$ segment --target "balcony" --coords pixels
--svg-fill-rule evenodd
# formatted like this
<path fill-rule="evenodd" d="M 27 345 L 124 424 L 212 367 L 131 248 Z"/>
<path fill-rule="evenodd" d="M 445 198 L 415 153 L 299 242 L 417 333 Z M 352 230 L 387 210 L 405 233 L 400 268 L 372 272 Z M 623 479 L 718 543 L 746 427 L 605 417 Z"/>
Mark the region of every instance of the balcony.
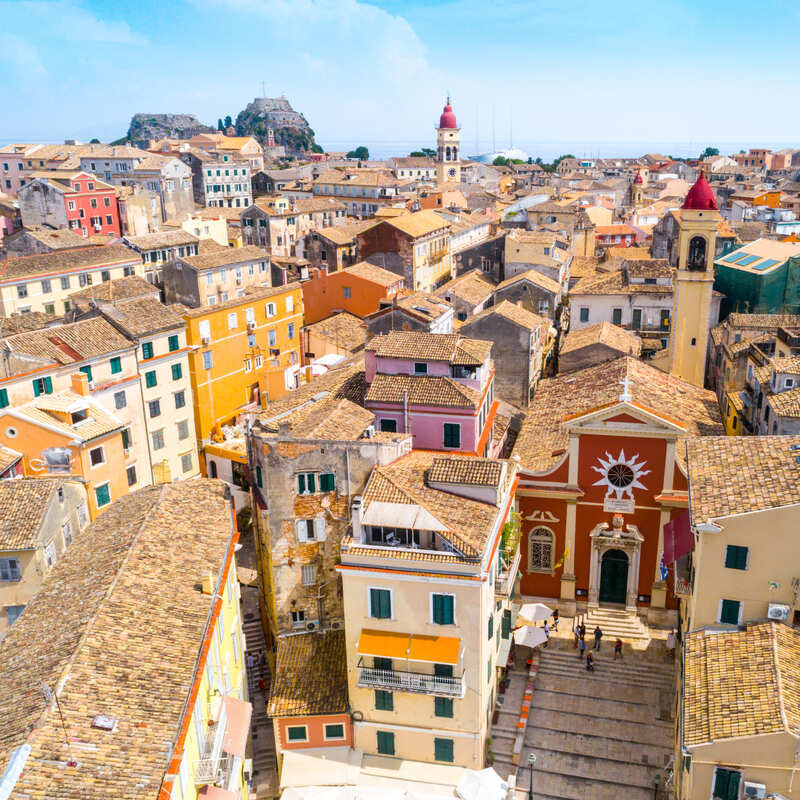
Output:
<path fill-rule="evenodd" d="M 434 675 L 407 671 L 389 670 L 358 666 L 357 686 L 364 688 L 436 695 L 446 697 L 463 698 L 466 690 L 465 676 L 455 677 Z"/>
<path fill-rule="evenodd" d="M 510 562 L 502 551 L 498 561 L 498 571 L 495 581 L 495 594 L 499 597 L 508 598 L 513 594 L 521 560 L 521 550 L 518 545 L 511 554 Z"/>
<path fill-rule="evenodd" d="M 217 785 L 226 787 L 228 784 L 233 764 L 233 759 L 229 754 L 224 754 L 216 758 L 209 756 L 197 759 L 195 763 L 195 781 L 197 785 Z"/>

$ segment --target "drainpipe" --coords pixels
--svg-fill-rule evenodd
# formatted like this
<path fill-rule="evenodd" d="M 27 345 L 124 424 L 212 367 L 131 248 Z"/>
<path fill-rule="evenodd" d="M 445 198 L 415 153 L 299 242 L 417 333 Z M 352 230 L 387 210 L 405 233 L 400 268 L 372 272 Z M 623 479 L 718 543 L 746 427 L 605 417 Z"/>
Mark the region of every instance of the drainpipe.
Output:
<path fill-rule="evenodd" d="M 408 426 L 408 393 L 406 389 L 403 394 L 403 401 L 404 429 L 403 433 L 409 433 Z"/>

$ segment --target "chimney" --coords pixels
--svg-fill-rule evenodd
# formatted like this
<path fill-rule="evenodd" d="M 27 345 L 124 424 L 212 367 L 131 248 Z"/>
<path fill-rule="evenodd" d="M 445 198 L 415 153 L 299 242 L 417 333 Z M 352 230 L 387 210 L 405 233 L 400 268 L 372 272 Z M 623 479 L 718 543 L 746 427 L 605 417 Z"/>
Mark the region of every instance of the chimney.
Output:
<path fill-rule="evenodd" d="M 351 505 L 351 516 L 352 534 L 354 542 L 359 543 L 363 543 L 362 538 L 361 515 L 361 509 L 362 499 L 360 495 L 353 498 Z"/>
<path fill-rule="evenodd" d="M 77 372 L 72 374 L 71 379 L 71 387 L 73 392 L 79 395 L 86 397 L 90 395 L 88 376 L 82 372 Z"/>

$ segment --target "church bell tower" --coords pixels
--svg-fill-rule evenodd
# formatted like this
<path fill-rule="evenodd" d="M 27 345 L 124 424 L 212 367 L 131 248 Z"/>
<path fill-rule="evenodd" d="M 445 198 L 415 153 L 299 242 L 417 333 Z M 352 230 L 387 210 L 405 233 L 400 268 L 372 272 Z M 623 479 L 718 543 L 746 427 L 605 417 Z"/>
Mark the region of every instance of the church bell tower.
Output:
<path fill-rule="evenodd" d="M 678 262 L 674 286 L 670 364 L 670 374 L 699 387 L 703 388 L 709 329 L 716 320 L 710 319 L 714 274 L 714 261 L 717 232 L 720 216 L 712 190 L 703 172 L 688 193 L 681 209 L 678 242 Z"/>
<path fill-rule="evenodd" d="M 437 169 L 439 182 L 460 182 L 460 131 L 458 127 L 456 117 L 450 104 L 449 96 L 440 118 L 437 133 Z"/>

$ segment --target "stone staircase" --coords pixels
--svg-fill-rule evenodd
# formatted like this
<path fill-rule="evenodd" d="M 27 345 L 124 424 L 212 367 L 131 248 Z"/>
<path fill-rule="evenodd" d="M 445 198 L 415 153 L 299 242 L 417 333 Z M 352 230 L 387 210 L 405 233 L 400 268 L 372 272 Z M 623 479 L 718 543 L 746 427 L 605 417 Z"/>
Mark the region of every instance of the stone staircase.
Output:
<path fill-rule="evenodd" d="M 508 672 L 509 685 L 505 693 L 497 697 L 498 718 L 492 727 L 491 734 L 492 739 L 491 748 L 495 760 L 492 765 L 499 775 L 505 780 L 516 771 L 516 766 L 512 761 L 512 755 L 524 690 L 528 675 L 527 666 L 523 660 Z"/>
<path fill-rule="evenodd" d="M 613 639 L 610 647 L 607 640 L 616 635 L 600 624 L 605 633 L 603 648 L 596 658 L 595 673 L 586 672 L 584 660 L 572 649 L 543 648 L 533 699 L 533 705 L 517 777 L 518 797 L 527 796 L 530 778 L 528 756 L 532 751 L 536 756 L 533 778 L 533 795 L 536 800 L 653 800 L 654 777 L 659 774 L 663 786 L 665 767 L 672 754 L 672 724 L 670 717 L 673 688 L 673 668 L 665 662 L 652 662 L 636 656 L 626 646 L 624 660 L 613 661 Z M 496 727 L 492 734 L 497 739 L 499 735 Z"/>
<path fill-rule="evenodd" d="M 639 616 L 628 612 L 621 608 L 600 607 L 589 611 L 576 617 L 577 625 L 583 623 L 586 628 L 586 639 L 587 649 L 593 645 L 593 634 L 595 627 L 599 626 L 603 633 L 603 648 L 610 646 L 613 650 L 614 640 L 618 637 L 624 641 L 629 640 L 648 640 L 650 636 L 648 629 Z"/>
<path fill-rule="evenodd" d="M 253 767 L 251 785 L 256 789 L 255 796 L 259 798 L 272 797 L 279 793 L 277 786 L 277 768 L 276 753 L 272 720 L 266 716 L 266 701 L 270 685 L 270 675 L 268 662 L 266 658 L 266 646 L 263 628 L 258 610 L 258 589 L 254 587 L 241 586 L 244 613 L 242 626 L 244 634 L 248 656 L 252 655 L 256 657 L 255 663 L 247 666 L 247 679 L 248 695 L 253 707 L 251 726 L 251 738 Z M 261 691 L 260 684 L 263 677 L 266 692 Z M 265 658 L 260 658 L 263 652 Z"/>

